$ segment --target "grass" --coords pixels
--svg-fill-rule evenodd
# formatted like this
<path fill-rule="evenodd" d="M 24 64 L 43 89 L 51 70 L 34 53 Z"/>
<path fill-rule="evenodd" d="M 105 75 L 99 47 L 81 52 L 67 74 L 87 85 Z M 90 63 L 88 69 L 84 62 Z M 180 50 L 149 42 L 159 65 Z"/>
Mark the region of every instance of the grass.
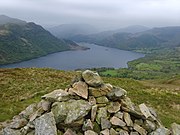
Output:
<path fill-rule="evenodd" d="M 66 89 L 70 84 L 73 77 L 79 73 L 72 71 L 63 71 L 45 68 L 16 68 L 14 69 L 0 69 L 0 121 L 4 121 L 10 119 L 15 115 L 16 115 L 23 110 L 30 104 L 39 101 L 41 96 L 56 89 Z M 180 87 L 178 78 L 174 78 L 170 80 L 143 81 L 139 81 L 132 79 L 125 78 L 103 77 L 103 80 L 107 83 L 121 87 L 128 91 L 128 95 L 135 104 L 145 103 L 149 106 L 151 106 L 156 109 L 160 117 L 163 124 L 167 127 L 169 127 L 171 123 L 175 122 L 180 124 L 180 117 L 179 110 L 178 106 L 180 105 L 180 91 L 175 89 Z"/>

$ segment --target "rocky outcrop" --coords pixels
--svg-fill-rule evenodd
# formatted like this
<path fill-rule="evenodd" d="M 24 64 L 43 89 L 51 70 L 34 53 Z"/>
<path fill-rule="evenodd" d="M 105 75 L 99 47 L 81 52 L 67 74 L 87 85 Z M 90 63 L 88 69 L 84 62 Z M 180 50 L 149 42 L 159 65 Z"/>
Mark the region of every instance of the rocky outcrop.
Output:
<path fill-rule="evenodd" d="M 156 114 L 151 108 L 147 107 L 144 103 L 139 105 L 140 106 L 135 106 L 127 96 L 127 92 L 123 89 L 109 84 L 105 84 L 97 73 L 88 70 L 83 72 L 81 78 L 77 79 L 71 86 L 65 90 L 60 89 L 44 95 L 39 103 L 30 105 L 23 111 L 18 115 L 14 117 L 11 123 L 4 128 L 0 134 L 5 135 L 83 135 L 81 134 L 88 135 L 152 135 L 179 135 L 180 131 L 180 125 L 173 123 L 171 130 L 164 128 L 158 119 Z"/>

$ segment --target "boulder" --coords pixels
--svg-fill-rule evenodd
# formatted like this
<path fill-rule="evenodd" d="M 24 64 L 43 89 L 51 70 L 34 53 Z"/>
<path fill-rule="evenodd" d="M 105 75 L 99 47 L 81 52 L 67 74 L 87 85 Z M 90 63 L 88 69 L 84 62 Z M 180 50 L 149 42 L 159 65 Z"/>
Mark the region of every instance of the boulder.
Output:
<path fill-rule="evenodd" d="M 93 87 L 97 87 L 102 85 L 103 83 L 102 79 L 101 78 L 97 72 L 89 71 L 91 70 L 87 70 L 83 72 L 82 75 L 83 78 L 88 85 Z"/>
<path fill-rule="evenodd" d="M 57 135 L 57 130 L 55 121 L 54 116 L 52 112 L 48 113 L 47 113 L 36 119 L 34 123 L 35 123 L 35 135 Z"/>
<path fill-rule="evenodd" d="M 64 134 L 62 135 L 78 135 L 70 129 L 68 128 Z"/>
<path fill-rule="evenodd" d="M 61 122 L 64 122 L 65 124 L 69 124 L 84 117 L 85 116 L 86 116 L 91 109 L 91 107 L 90 103 L 84 100 L 70 100 L 66 102 L 56 102 L 52 105 L 52 109 L 51 109 L 53 113 L 57 124 Z"/>
<path fill-rule="evenodd" d="M 13 119 L 13 121 L 10 125 L 10 128 L 17 129 L 19 129 L 25 126 L 28 122 L 25 118 L 15 118 L 17 119 Z"/>

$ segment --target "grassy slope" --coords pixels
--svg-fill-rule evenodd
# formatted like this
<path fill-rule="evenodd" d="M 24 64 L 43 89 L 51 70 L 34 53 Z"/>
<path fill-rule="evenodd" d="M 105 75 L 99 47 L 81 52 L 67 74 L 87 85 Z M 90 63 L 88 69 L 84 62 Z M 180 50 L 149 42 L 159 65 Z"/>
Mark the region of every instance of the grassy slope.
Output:
<path fill-rule="evenodd" d="M 74 72 L 68 72 L 50 69 L 27 68 L 21 69 L 15 68 L 17 69 L 0 69 L 0 122 L 5 120 L 10 119 L 21 111 L 27 106 L 32 103 L 40 100 L 40 96 L 53 90 L 61 88 L 63 89 L 69 86 L 71 79 L 78 73 Z M 142 82 L 136 81 L 132 79 L 128 79 L 116 78 L 109 77 L 107 78 L 103 78 L 105 82 L 111 83 L 111 84 L 119 86 L 127 90 L 128 92 L 128 96 L 131 97 L 132 101 L 139 104 L 144 102 L 150 106 L 154 107 L 158 112 L 162 121 L 165 126 L 169 126 L 173 122 L 180 122 L 180 116 L 178 108 L 180 96 L 180 91 L 171 90 L 171 92 L 168 87 L 162 87 L 164 88 L 159 87 L 156 83 L 151 83 L 150 82 L 151 86 L 147 84 L 149 83 L 144 81 Z M 158 82 L 161 83 L 166 83 L 164 82 Z M 166 85 L 168 86 L 168 82 Z"/>

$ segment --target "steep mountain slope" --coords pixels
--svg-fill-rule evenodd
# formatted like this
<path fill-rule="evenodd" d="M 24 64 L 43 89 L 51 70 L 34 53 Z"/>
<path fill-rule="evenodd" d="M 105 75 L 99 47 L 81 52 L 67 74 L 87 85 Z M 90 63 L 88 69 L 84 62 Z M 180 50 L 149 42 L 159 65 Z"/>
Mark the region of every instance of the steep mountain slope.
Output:
<path fill-rule="evenodd" d="M 176 26 L 178 27 L 169 27 L 155 28 L 141 32 L 135 33 L 119 32 L 115 33 L 109 32 L 111 33 L 105 32 L 107 33 L 103 32 L 97 34 L 85 35 L 79 35 L 72 38 L 71 39 L 75 41 L 82 42 L 88 42 L 93 43 L 104 46 L 112 47 L 129 50 L 135 50 L 147 48 L 153 49 L 157 48 L 166 47 L 174 47 L 179 45 L 180 43 L 180 27 Z"/>
<path fill-rule="evenodd" d="M 81 34 L 85 35 L 95 33 L 99 31 L 94 27 L 90 25 L 86 24 L 61 24 L 63 25 L 56 26 L 48 29 L 52 34 L 59 38 L 65 38 L 69 39 L 74 36 L 77 35 Z"/>
<path fill-rule="evenodd" d="M 9 23 L 21 24 L 25 24 L 26 22 L 19 19 L 13 18 L 11 18 L 5 15 L 0 15 L 0 25 L 3 25 Z"/>
<path fill-rule="evenodd" d="M 0 26 L 0 64 L 4 64 L 16 62 L 33 58 L 49 54 L 50 53 L 61 51 L 65 51 L 67 50 L 81 48 L 78 45 L 71 41 L 59 39 L 55 37 L 39 25 L 34 24 L 36 23 L 29 22 L 31 23 L 16 24 L 18 23 L 7 23 L 3 25 Z"/>

